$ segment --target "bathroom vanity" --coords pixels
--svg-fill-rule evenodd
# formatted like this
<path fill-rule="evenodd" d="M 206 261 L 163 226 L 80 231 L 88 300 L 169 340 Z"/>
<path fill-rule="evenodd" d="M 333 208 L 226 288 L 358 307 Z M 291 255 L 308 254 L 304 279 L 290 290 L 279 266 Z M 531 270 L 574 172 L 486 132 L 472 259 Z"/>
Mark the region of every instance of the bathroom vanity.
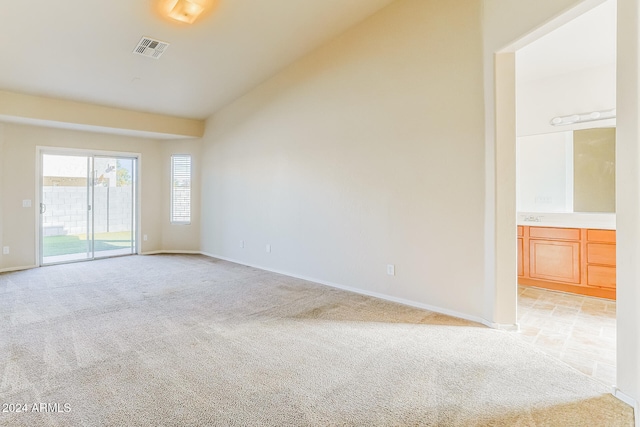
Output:
<path fill-rule="evenodd" d="M 616 228 L 615 153 L 615 128 L 608 127 L 561 131 L 552 133 L 519 137 L 517 141 L 517 211 L 518 283 L 555 290 L 611 299 L 616 298 Z"/>
<path fill-rule="evenodd" d="M 616 240 L 615 221 L 586 221 L 591 223 L 584 227 L 576 226 L 558 226 L 559 221 L 551 221 L 543 222 L 544 218 L 533 215 L 523 215 L 517 227 L 518 284 L 616 300 Z M 580 221 L 569 221 L 573 224 L 580 224 Z"/>

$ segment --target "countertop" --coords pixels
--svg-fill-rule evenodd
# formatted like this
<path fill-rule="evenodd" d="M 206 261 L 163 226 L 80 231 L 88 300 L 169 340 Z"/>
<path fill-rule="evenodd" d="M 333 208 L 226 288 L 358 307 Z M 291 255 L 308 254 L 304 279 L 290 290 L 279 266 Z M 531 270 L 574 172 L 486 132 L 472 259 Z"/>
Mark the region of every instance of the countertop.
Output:
<path fill-rule="evenodd" d="M 616 213 L 555 213 L 533 212 L 517 212 L 517 225 L 548 227 L 575 228 L 607 229 L 612 230 L 616 229 Z"/>

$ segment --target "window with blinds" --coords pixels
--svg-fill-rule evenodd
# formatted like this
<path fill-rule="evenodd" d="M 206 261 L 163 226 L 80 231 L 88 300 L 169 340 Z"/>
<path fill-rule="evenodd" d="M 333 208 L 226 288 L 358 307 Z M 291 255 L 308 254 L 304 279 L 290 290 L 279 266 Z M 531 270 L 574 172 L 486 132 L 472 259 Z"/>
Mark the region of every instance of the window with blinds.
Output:
<path fill-rule="evenodd" d="M 191 155 L 172 155 L 171 160 L 171 223 L 185 224 L 189 224 L 191 219 Z"/>

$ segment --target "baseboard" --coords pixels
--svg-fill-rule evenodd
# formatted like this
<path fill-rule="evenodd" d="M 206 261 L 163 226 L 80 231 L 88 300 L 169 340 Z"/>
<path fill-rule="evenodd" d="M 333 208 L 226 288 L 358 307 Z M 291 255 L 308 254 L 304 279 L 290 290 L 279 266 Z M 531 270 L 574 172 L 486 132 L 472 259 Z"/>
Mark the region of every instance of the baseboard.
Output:
<path fill-rule="evenodd" d="M 502 324 L 493 322 L 485 321 L 485 325 L 493 329 L 496 329 L 511 332 L 519 332 L 520 330 L 519 325 L 518 323 L 512 324 Z"/>
<path fill-rule="evenodd" d="M 0 269 L 0 273 L 18 271 L 32 269 L 38 267 L 37 265 L 29 265 L 27 266 L 12 267 L 10 268 Z"/>
<path fill-rule="evenodd" d="M 409 306 L 427 310 L 446 315 L 482 324 L 491 328 L 494 328 L 494 324 L 482 318 L 435 306 L 371 291 L 361 289 L 334 283 L 311 277 L 292 273 L 242 261 L 235 259 L 205 252 L 199 252 L 203 255 L 255 268 L 300 279 L 347 291 Z M 504 325 L 504 328 L 495 328 L 496 329 L 505 329 L 514 325 Z"/>
<path fill-rule="evenodd" d="M 638 406 L 638 402 L 633 398 L 624 393 L 614 386 L 612 389 L 612 394 L 617 398 L 630 406 L 634 408 L 635 425 L 640 427 L 640 411 Z"/>

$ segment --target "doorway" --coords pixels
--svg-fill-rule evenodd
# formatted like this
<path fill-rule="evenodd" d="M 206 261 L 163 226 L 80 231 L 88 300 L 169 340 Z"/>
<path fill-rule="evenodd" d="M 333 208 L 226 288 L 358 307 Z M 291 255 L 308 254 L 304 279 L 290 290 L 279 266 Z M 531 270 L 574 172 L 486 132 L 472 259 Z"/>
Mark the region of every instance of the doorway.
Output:
<path fill-rule="evenodd" d="M 515 89 L 516 201 L 518 240 L 518 276 L 514 281 L 519 283 L 517 319 L 520 326 L 519 337 L 588 375 L 608 385 L 616 384 L 616 326 L 615 275 L 616 264 L 615 161 L 616 54 L 616 1 L 606 0 L 537 39 L 515 49 Z M 606 259 L 595 254 L 599 250 L 606 252 Z M 586 49 L 575 48 L 576 44 Z"/>
<path fill-rule="evenodd" d="M 40 250 L 40 265 L 45 265 L 88 260 L 107 257 L 137 254 L 137 201 L 137 157 L 121 155 L 102 155 L 94 153 L 72 153 L 53 151 L 41 151 L 40 156 L 40 218 L 39 222 Z"/>

